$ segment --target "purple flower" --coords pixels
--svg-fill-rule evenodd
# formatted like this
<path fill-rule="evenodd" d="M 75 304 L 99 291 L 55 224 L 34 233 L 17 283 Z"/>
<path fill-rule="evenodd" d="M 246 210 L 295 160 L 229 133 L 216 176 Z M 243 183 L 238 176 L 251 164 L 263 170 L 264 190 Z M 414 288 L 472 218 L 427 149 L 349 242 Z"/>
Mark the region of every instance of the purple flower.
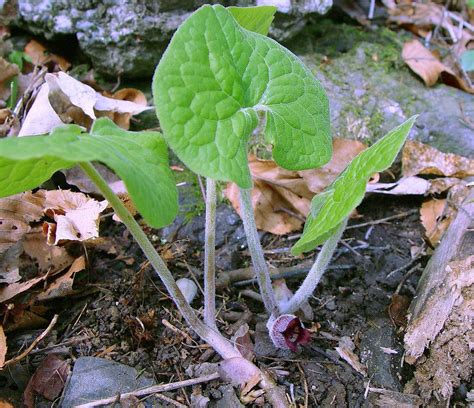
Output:
<path fill-rule="evenodd" d="M 269 324 L 269 332 L 272 340 L 276 347 L 285 349 L 289 349 L 295 353 L 297 350 L 297 346 L 309 343 L 311 339 L 311 334 L 303 325 L 299 318 L 294 315 L 285 314 L 280 316 Z"/>

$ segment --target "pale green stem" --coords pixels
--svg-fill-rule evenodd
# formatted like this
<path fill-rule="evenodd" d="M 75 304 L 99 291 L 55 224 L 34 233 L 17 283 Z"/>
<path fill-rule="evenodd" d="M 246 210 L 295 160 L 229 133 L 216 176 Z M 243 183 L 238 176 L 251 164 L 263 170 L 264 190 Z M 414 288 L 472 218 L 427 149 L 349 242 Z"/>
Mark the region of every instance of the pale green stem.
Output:
<path fill-rule="evenodd" d="M 308 274 L 299 288 L 293 296 L 282 308 L 282 313 L 287 314 L 294 314 L 313 293 L 321 278 L 326 270 L 333 255 L 347 223 L 347 217 L 337 228 L 335 231 L 323 245 L 315 261 Z"/>
<path fill-rule="evenodd" d="M 255 273 L 259 286 L 261 295 L 266 309 L 270 315 L 277 316 L 279 312 L 275 298 L 270 276 L 267 265 L 265 261 L 255 221 L 253 208 L 251 202 L 251 189 L 244 189 L 240 189 L 240 210 L 249 249 L 250 252 Z"/>
<path fill-rule="evenodd" d="M 210 327 L 217 329 L 216 324 L 216 309 L 215 298 L 216 294 L 215 281 L 215 244 L 216 222 L 216 181 L 210 178 L 206 178 L 206 195 L 205 242 L 204 273 L 204 322 Z"/>
<path fill-rule="evenodd" d="M 110 188 L 107 183 L 93 166 L 91 163 L 79 163 L 80 167 L 97 186 L 102 194 L 112 207 L 117 215 L 129 230 L 139 245 L 163 283 L 178 309 L 192 330 L 194 330 L 198 336 L 212 346 L 224 359 L 236 357 L 241 357 L 241 355 L 234 347 L 231 342 L 215 331 L 203 323 L 197 316 L 195 312 L 186 300 L 176 283 L 171 273 L 141 228 L 133 217 L 120 200 Z"/>

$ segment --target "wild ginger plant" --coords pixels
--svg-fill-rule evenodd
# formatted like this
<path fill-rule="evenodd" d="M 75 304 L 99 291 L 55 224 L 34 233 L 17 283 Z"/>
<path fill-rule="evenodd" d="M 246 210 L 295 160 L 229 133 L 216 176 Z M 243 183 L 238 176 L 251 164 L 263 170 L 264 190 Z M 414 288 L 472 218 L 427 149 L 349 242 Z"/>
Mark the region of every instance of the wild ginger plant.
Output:
<path fill-rule="evenodd" d="M 73 124 L 54 129 L 50 135 L 1 139 L 0 144 L 0 198 L 34 188 L 50 178 L 55 171 L 79 165 L 96 185 L 138 243 L 191 329 L 218 352 L 224 360 L 221 366 L 222 376 L 240 384 L 256 376 L 273 406 L 287 406 L 285 396 L 266 372 L 243 358 L 238 349 L 220 333 L 216 325 L 214 248 L 215 240 L 216 180 L 233 181 L 240 187 L 241 214 L 254 268 L 267 312 L 269 334 L 276 346 L 296 350 L 298 345 L 309 341 L 309 334 L 294 314 L 314 291 L 329 262 L 346 225 L 349 214 L 363 199 L 366 184 L 371 175 L 390 166 L 403 144 L 414 122 L 412 117 L 355 158 L 341 175 L 322 193 L 314 197 L 303 234 L 292 250 L 293 255 L 308 251 L 323 243 L 314 265 L 295 294 L 287 303 L 277 303 L 257 232 L 251 202 L 252 182 L 247 160 L 248 146 L 252 133 L 262 120 L 265 125 L 265 141 L 273 146 L 273 157 L 280 166 L 294 171 L 324 165 L 331 158 L 331 144 L 328 101 L 324 89 L 298 58 L 266 35 L 275 11 L 273 7 L 227 8 L 218 5 L 202 7 L 188 18 L 177 31 L 156 70 L 153 82 L 154 99 L 163 134 L 156 132 L 129 132 L 119 128 L 107 119 L 98 119 L 88 133 Z M 191 170 L 207 178 L 204 279 L 205 293 L 203 321 L 185 299 L 170 271 L 138 224 L 91 163 L 103 162 L 122 178 L 133 202 L 147 224 L 158 229 L 172 222 L 177 213 L 177 190 L 169 167 L 166 142 Z"/>
<path fill-rule="evenodd" d="M 276 346 L 295 350 L 296 344 L 307 342 L 308 336 L 294 314 L 313 292 L 329 262 L 345 227 L 349 213 L 362 201 L 366 183 L 372 174 L 390 166 L 404 142 L 413 123 L 413 118 L 391 132 L 383 139 L 354 159 L 342 175 L 324 192 L 314 198 L 311 211 L 303 235 L 291 251 L 295 254 L 314 249 L 318 245 L 325 242 L 319 255 L 299 290 L 287 304 L 277 305 L 270 276 L 259 240 L 251 202 L 252 182 L 247 158 L 249 140 L 260 120 L 264 122 L 265 141 L 272 146 L 273 158 L 279 166 L 291 170 L 302 170 L 322 166 L 330 160 L 332 148 L 330 133 L 329 103 L 324 89 L 299 59 L 289 51 L 265 35 L 270 25 L 262 27 L 252 19 L 240 17 L 252 15 L 240 9 L 228 9 L 218 5 L 203 7 L 184 22 L 173 37 L 155 72 L 153 90 L 156 108 L 165 139 L 176 154 L 191 170 L 207 178 L 208 194 L 206 201 L 205 305 L 204 317 L 209 325 L 215 326 L 215 299 L 213 245 L 215 222 L 215 180 L 232 181 L 239 186 L 241 215 L 253 264 L 264 305 L 270 317 L 268 323 L 269 334 Z M 271 16 L 274 10 L 261 10 Z"/>

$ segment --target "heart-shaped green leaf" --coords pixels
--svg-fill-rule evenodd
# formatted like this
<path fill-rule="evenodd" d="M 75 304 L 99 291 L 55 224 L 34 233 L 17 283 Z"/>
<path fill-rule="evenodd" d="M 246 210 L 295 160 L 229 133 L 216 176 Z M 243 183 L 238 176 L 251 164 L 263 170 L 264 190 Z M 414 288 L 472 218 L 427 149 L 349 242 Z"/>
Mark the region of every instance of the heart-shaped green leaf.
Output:
<path fill-rule="evenodd" d="M 405 141 L 415 121 L 416 115 L 393 130 L 373 145 L 356 156 L 348 166 L 330 186 L 322 193 L 313 198 L 310 212 L 308 216 L 302 236 L 292 249 L 292 253 L 296 255 L 313 249 L 327 239 L 344 219 L 360 204 L 364 196 L 367 182 L 373 174 L 385 170 L 392 164 Z"/>
<path fill-rule="evenodd" d="M 262 112 L 266 117 L 265 135 L 267 142 L 273 144 L 273 158 L 283 168 L 299 170 L 321 166 L 329 160 L 332 152 L 330 133 L 328 100 L 323 88 L 313 75 L 296 56 L 269 38 L 242 28 L 235 19 L 230 11 L 219 5 L 207 6 L 202 7 L 183 23 L 173 37 L 156 70 L 153 83 L 154 99 L 164 136 L 171 147 L 190 169 L 204 176 L 227 181 L 233 181 L 243 188 L 249 188 L 252 184 L 247 160 L 248 140 L 258 123 L 258 112 Z"/>
<path fill-rule="evenodd" d="M 80 162 L 99 161 L 113 169 L 124 182 L 132 200 L 140 213 L 151 226 L 159 228 L 172 222 L 177 213 L 177 192 L 173 176 L 168 166 L 168 156 L 166 144 L 158 132 L 129 132 L 117 127 L 111 120 L 103 118 L 97 120 L 92 127 L 90 134 L 82 133 L 81 128 L 75 125 L 68 125 L 57 128 L 48 136 L 37 136 L 0 139 L 0 198 L 34 188 L 50 178 L 55 171 L 71 167 Z"/>
<path fill-rule="evenodd" d="M 275 6 L 259 6 L 255 7 L 228 7 L 229 10 L 240 25 L 247 30 L 255 32 L 263 35 L 267 35 L 277 9 Z"/>

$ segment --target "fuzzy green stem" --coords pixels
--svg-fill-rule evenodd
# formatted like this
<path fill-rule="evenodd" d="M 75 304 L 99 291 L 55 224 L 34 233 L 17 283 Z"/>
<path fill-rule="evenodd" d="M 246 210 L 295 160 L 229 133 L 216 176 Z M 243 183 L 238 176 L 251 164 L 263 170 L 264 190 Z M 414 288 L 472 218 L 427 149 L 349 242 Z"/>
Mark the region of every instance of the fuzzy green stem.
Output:
<path fill-rule="evenodd" d="M 240 189 L 240 210 L 249 249 L 251 256 L 254 269 L 264 304 L 267 311 L 270 315 L 278 315 L 279 313 L 267 265 L 265 261 L 255 221 L 253 209 L 251 201 L 251 189 Z"/>
<path fill-rule="evenodd" d="M 210 178 L 206 178 L 206 191 L 205 240 L 204 274 L 204 322 L 210 327 L 217 329 L 216 324 L 216 309 L 215 298 L 216 294 L 215 281 L 215 242 L 216 220 L 216 181 Z"/>
<path fill-rule="evenodd" d="M 301 306 L 313 293 L 321 278 L 326 270 L 333 255 L 347 223 L 347 217 L 336 229 L 335 231 L 323 245 L 314 263 L 305 279 L 297 291 L 287 303 L 281 307 L 284 314 L 294 314 Z"/>
<path fill-rule="evenodd" d="M 178 309 L 192 330 L 194 330 L 198 336 L 211 345 L 224 359 L 236 357 L 241 357 L 241 355 L 234 347 L 231 342 L 218 333 L 203 323 L 197 316 L 192 308 L 186 300 L 166 265 L 139 225 L 133 217 L 92 164 L 88 163 L 79 163 L 80 167 L 86 174 L 97 186 L 102 194 L 112 207 L 117 215 L 129 230 L 139 245 L 163 283 Z"/>

